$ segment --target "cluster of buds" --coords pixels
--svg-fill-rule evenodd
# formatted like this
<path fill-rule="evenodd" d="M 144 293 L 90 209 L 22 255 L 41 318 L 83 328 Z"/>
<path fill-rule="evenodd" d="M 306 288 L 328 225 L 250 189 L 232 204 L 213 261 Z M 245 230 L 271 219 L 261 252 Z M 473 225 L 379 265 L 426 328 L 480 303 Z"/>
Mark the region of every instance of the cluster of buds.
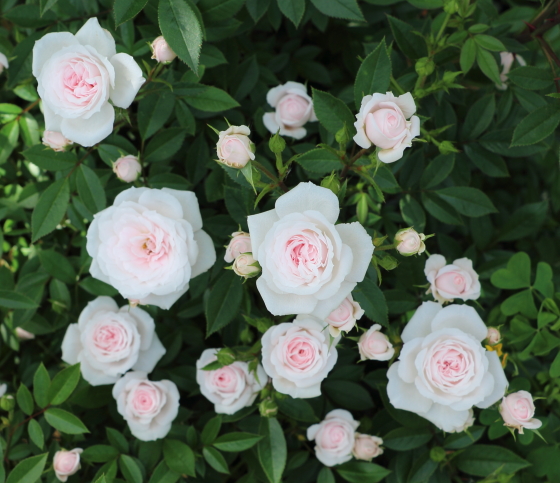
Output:
<path fill-rule="evenodd" d="M 247 233 L 240 231 L 232 233 L 230 242 L 226 248 L 226 252 L 224 260 L 229 263 L 233 262 L 233 264 L 230 268 L 238 275 L 246 279 L 255 277 L 259 275 L 261 271 L 261 268 L 258 262 L 253 258 L 250 235 Z"/>

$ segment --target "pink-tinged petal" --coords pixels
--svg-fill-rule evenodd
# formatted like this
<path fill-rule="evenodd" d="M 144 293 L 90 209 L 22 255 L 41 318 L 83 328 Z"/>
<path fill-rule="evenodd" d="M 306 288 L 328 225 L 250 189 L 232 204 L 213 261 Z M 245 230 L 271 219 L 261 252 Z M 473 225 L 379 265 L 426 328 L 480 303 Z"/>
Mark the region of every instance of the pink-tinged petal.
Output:
<path fill-rule="evenodd" d="M 141 350 L 138 355 L 138 360 L 132 368 L 135 371 L 141 371 L 151 373 L 159 361 L 167 351 L 156 334 L 154 334 L 151 345 L 149 346 L 147 350 Z"/>
<path fill-rule="evenodd" d="M 114 86 L 111 90 L 110 94 L 110 98 L 114 105 L 125 109 L 129 107 L 133 101 L 138 91 L 145 81 L 142 75 L 142 71 L 132 56 L 124 53 L 120 53 L 111 57 L 110 61 L 114 68 L 115 72 L 115 81 Z"/>
<path fill-rule="evenodd" d="M 448 328 L 456 328 L 475 337 L 477 340 L 481 341 L 485 339 L 487 334 L 487 327 L 482 320 L 474 308 L 466 305 L 449 305 L 438 312 L 434 317 L 431 324 L 432 331 Z"/>
<path fill-rule="evenodd" d="M 311 182 L 301 182 L 294 188 L 287 193 L 278 198 L 275 205 L 277 215 L 281 218 L 291 213 L 300 213 L 304 211 L 317 211 L 324 215 L 328 222 L 334 224 L 338 218 L 340 209 L 337 196 L 329 189 L 318 186 Z"/>
<path fill-rule="evenodd" d="M 502 398 L 508 386 L 508 382 L 501 364 L 501 362 L 495 351 L 489 351 L 485 354 L 489 363 L 488 370 L 494 378 L 494 385 L 492 393 L 487 396 L 484 400 L 476 405 L 478 407 L 483 409 L 491 406 Z"/>
<path fill-rule="evenodd" d="M 439 254 L 433 254 L 426 260 L 424 272 L 427 277 L 431 272 L 438 271 L 446 265 L 446 258 Z M 434 280 L 427 279 L 431 282 Z"/>
<path fill-rule="evenodd" d="M 437 303 L 429 301 L 426 301 L 419 307 L 404 329 L 401 335 L 401 339 L 406 343 L 416 338 L 428 336 L 432 331 L 431 325 L 434 318 L 442 309 L 441 305 Z"/>
<path fill-rule="evenodd" d="M 353 264 L 350 272 L 344 280 L 352 282 L 362 282 L 372 259 L 374 248 L 371 236 L 367 232 L 363 226 L 357 222 L 340 224 L 335 227 L 341 238 L 342 242 L 351 248 L 353 256 Z"/>
<path fill-rule="evenodd" d="M 412 94 L 409 92 L 401 95 L 393 100 L 399 107 L 402 111 L 407 120 L 416 112 L 416 106 Z"/>
<path fill-rule="evenodd" d="M 88 45 L 93 47 L 102 55 L 108 58 L 113 57 L 116 53 L 116 48 L 114 39 L 109 31 L 101 27 L 97 18 L 94 17 L 89 19 L 75 35 L 76 39 L 83 45 Z"/>
<path fill-rule="evenodd" d="M 270 113 L 265 113 L 263 116 L 263 123 L 268 130 L 273 134 L 277 134 L 275 133 L 280 129 L 280 125 L 277 123 L 275 113 L 273 112 L 268 112 Z"/>
<path fill-rule="evenodd" d="M 111 134 L 113 129 L 115 115 L 113 106 L 107 103 L 103 105 L 99 112 L 93 115 L 88 119 L 63 119 L 61 126 L 61 132 L 66 138 L 85 147 L 90 147 L 100 142 Z"/>
<path fill-rule="evenodd" d="M 399 367 L 400 361 L 392 364 L 387 373 L 388 378 L 387 393 L 391 404 L 396 408 L 418 413 L 425 413 L 431 409 L 433 402 L 420 394 L 414 384 L 407 383 L 402 380 L 399 375 Z"/>
<path fill-rule="evenodd" d="M 356 283 L 344 281 L 340 285 L 340 287 L 336 294 L 324 300 L 319 300 L 316 306 L 311 315 L 316 317 L 321 320 L 325 319 L 330 315 L 332 311 L 336 309 L 352 291 L 355 287 Z"/>
<path fill-rule="evenodd" d="M 191 279 L 209 270 L 214 264 L 216 260 L 216 253 L 213 241 L 209 235 L 203 230 L 194 231 L 194 239 L 198 246 L 198 256 L 196 262 L 192 266 Z"/>
<path fill-rule="evenodd" d="M 317 304 L 317 299 L 312 296 L 306 296 L 291 294 L 280 294 L 271 290 L 262 276 L 257 281 L 257 287 L 262 298 L 268 310 L 274 315 L 307 314 L 312 313 Z"/>
<path fill-rule="evenodd" d="M 35 77 L 39 77 L 44 64 L 49 60 L 53 53 L 57 52 L 63 48 L 75 45 L 79 45 L 79 42 L 74 35 L 69 32 L 53 32 L 45 35 L 40 39 L 36 41 L 33 50 L 32 72 Z"/>
<path fill-rule="evenodd" d="M 280 99 L 290 90 L 295 90 L 307 94 L 307 88 L 303 84 L 291 81 L 289 81 L 285 84 L 281 85 L 271 88 L 267 94 L 267 101 L 270 106 L 275 107 Z"/>
<path fill-rule="evenodd" d="M 162 191 L 169 194 L 173 195 L 182 206 L 184 218 L 191 224 L 193 231 L 201 230 L 203 225 L 198 200 L 196 194 L 192 191 L 186 191 L 167 188 L 163 188 Z"/>
<path fill-rule="evenodd" d="M 469 410 L 456 411 L 447 406 L 439 404 L 433 404 L 429 411 L 418 414 L 426 419 L 427 419 L 440 429 L 446 432 L 454 432 L 463 428 L 464 428 L 471 416 Z"/>

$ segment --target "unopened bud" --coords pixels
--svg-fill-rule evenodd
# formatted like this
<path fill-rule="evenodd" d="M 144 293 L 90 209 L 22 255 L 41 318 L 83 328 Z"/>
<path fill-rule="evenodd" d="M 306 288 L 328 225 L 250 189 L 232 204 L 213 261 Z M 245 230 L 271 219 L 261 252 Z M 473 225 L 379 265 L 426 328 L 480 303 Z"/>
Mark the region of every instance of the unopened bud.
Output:
<path fill-rule="evenodd" d="M 431 59 L 427 57 L 423 57 L 418 60 L 415 65 L 415 69 L 419 76 L 427 76 L 433 73 L 435 67 L 435 63 Z"/>
<path fill-rule="evenodd" d="M 351 137 L 346 125 L 345 123 L 344 125 L 335 135 L 335 139 L 337 143 L 344 147 L 346 146 L 346 144 L 350 141 Z"/>
<path fill-rule="evenodd" d="M 449 14 L 453 14 L 457 12 L 459 8 L 458 2 L 455 0 L 446 0 L 444 3 L 444 11 Z"/>
<path fill-rule="evenodd" d="M 269 147 L 272 152 L 276 154 L 279 154 L 283 152 L 286 147 L 286 143 L 284 139 L 277 133 L 278 134 L 273 135 L 270 140 L 269 143 Z"/>
<path fill-rule="evenodd" d="M 444 461 L 446 457 L 446 453 L 444 448 L 437 446 L 433 447 L 430 451 L 430 458 L 435 462 L 440 462 Z"/>
<path fill-rule="evenodd" d="M 486 338 L 489 345 L 494 345 L 500 342 L 501 338 L 501 336 L 500 332 L 497 328 L 493 327 L 489 327 L 488 329 L 487 336 Z"/>
<path fill-rule="evenodd" d="M 443 141 L 439 144 L 438 148 L 441 154 L 446 155 L 446 154 L 457 153 L 458 151 L 454 146 L 452 142 L 448 141 Z"/>
<path fill-rule="evenodd" d="M 223 348 L 218 351 L 217 355 L 217 359 L 219 363 L 225 366 L 232 364 L 236 360 L 236 356 L 235 352 L 231 349 L 227 348 Z"/>
<path fill-rule="evenodd" d="M 264 399 L 259 405 L 260 416 L 270 418 L 276 416 L 278 412 L 278 407 L 276 403 L 271 399 Z"/>
<path fill-rule="evenodd" d="M 12 395 L 4 395 L 0 400 L 0 406 L 3 410 L 8 411 L 10 411 L 15 408 L 16 402 Z"/>
<path fill-rule="evenodd" d="M 341 186 L 337 176 L 334 172 L 329 176 L 324 178 L 321 182 L 320 186 L 329 189 L 337 196 L 340 191 Z"/>
<path fill-rule="evenodd" d="M 258 262 L 253 257 L 252 253 L 243 253 L 236 258 L 232 266 L 233 271 L 239 276 L 243 277 L 247 279 L 252 278 L 260 274 L 261 268 Z"/>
<path fill-rule="evenodd" d="M 395 242 L 399 242 L 395 249 L 403 256 L 410 256 L 423 253 L 425 250 L 425 246 L 424 241 L 427 237 L 422 233 L 417 233 L 413 227 L 398 230 L 395 236 Z"/>

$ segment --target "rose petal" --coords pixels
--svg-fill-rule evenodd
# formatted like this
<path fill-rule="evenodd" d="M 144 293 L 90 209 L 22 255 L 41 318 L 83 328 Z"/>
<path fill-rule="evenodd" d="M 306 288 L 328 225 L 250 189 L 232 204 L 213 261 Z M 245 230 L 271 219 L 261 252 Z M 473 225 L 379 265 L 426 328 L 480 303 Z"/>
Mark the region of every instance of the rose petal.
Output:
<path fill-rule="evenodd" d="M 346 281 L 355 282 L 362 282 L 372 259 L 374 248 L 371 237 L 359 222 L 350 223 L 339 224 L 335 227 L 339 234 L 343 243 L 347 245 L 351 248 L 353 256 L 352 269 L 345 278 Z"/>
<path fill-rule="evenodd" d="M 313 297 L 291 294 L 280 294 L 271 290 L 262 276 L 257 281 L 257 287 L 262 298 L 268 310 L 272 313 L 276 315 L 305 314 L 311 314 L 317 305 L 317 300 Z"/>
<path fill-rule="evenodd" d="M 301 182 L 287 193 L 278 198 L 275 205 L 277 215 L 281 218 L 291 213 L 300 213 L 304 211 L 317 211 L 324 215 L 329 222 L 334 224 L 338 218 L 340 209 L 337 196 L 329 189 L 318 186 L 311 182 Z"/>
<path fill-rule="evenodd" d="M 70 324 L 68 327 L 62 342 L 61 348 L 62 350 L 62 360 L 67 363 L 73 365 L 77 363 L 79 355 L 82 350 L 82 346 L 80 340 L 80 332 L 78 324 Z"/>
<path fill-rule="evenodd" d="M 280 220 L 275 210 L 270 210 L 265 212 L 247 217 L 247 222 L 251 239 L 251 244 L 254 258 L 258 260 L 259 247 L 264 241 L 267 233 L 273 228 L 273 224 Z"/>
<path fill-rule="evenodd" d="M 32 72 L 35 77 L 39 77 L 39 76 L 44 65 L 50 58 L 52 54 L 66 47 L 74 45 L 79 45 L 79 42 L 74 35 L 69 32 L 53 32 L 45 35 L 40 39 L 36 41 L 33 48 L 32 61 Z"/>
<path fill-rule="evenodd" d="M 93 115 L 88 119 L 63 119 L 61 125 L 61 131 L 64 136 L 70 140 L 85 147 L 90 147 L 100 142 L 112 133 L 115 115 L 114 109 L 112 105 L 106 103 L 101 107 L 100 111 Z"/>
<path fill-rule="evenodd" d="M 216 253 L 213 241 L 209 235 L 203 230 L 194 231 L 194 239 L 198 245 L 199 253 L 196 261 L 192 266 L 191 279 L 209 270 L 214 264 L 216 260 Z"/>
<path fill-rule="evenodd" d="M 481 402 L 475 405 L 478 407 L 483 409 L 489 407 L 502 398 L 509 383 L 508 382 L 501 364 L 501 362 L 496 352 L 492 351 L 488 351 L 485 353 L 489 363 L 488 370 L 494 378 L 494 386 L 492 392 Z"/>
<path fill-rule="evenodd" d="M 101 27 L 97 18 L 93 17 L 88 20 L 75 35 L 75 38 L 83 45 L 88 45 L 93 47 L 102 55 L 108 58 L 110 58 L 116 54 L 116 48 L 114 39 L 108 30 L 101 28 Z"/>
<path fill-rule="evenodd" d="M 142 75 L 142 71 L 132 56 L 124 53 L 119 53 L 111 57 L 110 61 L 115 70 L 115 83 L 113 88 L 111 88 L 110 97 L 114 105 L 125 109 L 129 107 L 133 101 L 138 91 L 145 81 Z"/>
<path fill-rule="evenodd" d="M 425 337 L 431 333 L 431 325 L 434 318 L 442 309 L 441 305 L 437 303 L 429 301 L 426 301 L 418 308 L 404 329 L 401 335 L 401 339 L 406 343 L 417 337 Z"/>
<path fill-rule="evenodd" d="M 399 368 L 400 362 L 396 362 L 392 364 L 387 373 L 388 380 L 387 393 L 390 401 L 393 406 L 398 409 L 402 409 L 417 413 L 425 413 L 431 408 L 433 403 L 428 399 L 420 394 L 414 384 L 404 382 L 399 376 Z"/>
<path fill-rule="evenodd" d="M 486 338 L 487 330 L 486 326 L 474 308 L 466 305 L 449 305 L 436 313 L 432 320 L 431 327 L 432 331 L 435 331 L 446 328 L 455 328 L 472 335 L 480 342 Z M 432 302 L 424 302 L 427 303 L 434 303 Z"/>

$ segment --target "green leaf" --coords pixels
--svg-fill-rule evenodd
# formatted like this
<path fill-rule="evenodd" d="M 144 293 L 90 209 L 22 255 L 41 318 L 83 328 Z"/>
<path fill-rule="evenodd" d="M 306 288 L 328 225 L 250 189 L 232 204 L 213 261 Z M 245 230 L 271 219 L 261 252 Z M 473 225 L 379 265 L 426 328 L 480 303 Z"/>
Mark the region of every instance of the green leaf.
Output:
<path fill-rule="evenodd" d="M 138 107 L 138 126 L 142 139 L 147 139 L 157 132 L 167 122 L 173 111 L 176 100 L 175 96 L 170 91 L 162 91 L 164 92 L 154 93 L 147 96 L 140 101 Z M 136 153 L 127 153 L 131 155 Z"/>
<path fill-rule="evenodd" d="M 312 406 L 308 402 L 303 399 L 295 399 L 289 396 L 288 397 L 278 400 L 278 406 L 280 411 L 287 416 L 296 420 L 299 421 L 311 423 L 318 422 L 318 419 L 314 412 Z"/>
<path fill-rule="evenodd" d="M 462 129 L 463 136 L 467 139 L 474 139 L 484 132 L 492 123 L 496 109 L 495 99 L 494 94 L 482 97 L 472 105 L 467 114 Z"/>
<path fill-rule="evenodd" d="M 229 470 L 228 465 L 225 459 L 221 453 L 216 449 L 212 447 L 206 446 L 203 449 L 203 454 L 204 458 L 209 465 L 215 470 L 220 473 L 229 474 Z"/>
<path fill-rule="evenodd" d="M 336 481 L 333 473 L 331 469 L 325 466 L 320 470 L 318 477 L 317 478 L 317 483 L 336 483 Z"/>
<path fill-rule="evenodd" d="M 512 256 L 509 260 L 506 268 L 499 269 L 492 274 L 491 279 L 491 283 L 498 288 L 512 290 L 530 287 L 531 265 L 530 257 L 525 252 L 519 252 Z"/>
<path fill-rule="evenodd" d="M 195 456 L 191 448 L 183 442 L 173 439 L 165 439 L 163 443 L 163 452 L 165 461 L 167 465 L 172 471 L 194 477 L 195 475 Z"/>
<path fill-rule="evenodd" d="M 14 291 L 0 290 L 0 307 L 11 309 L 34 309 L 38 307 L 38 303 L 33 300 L 25 295 Z"/>
<path fill-rule="evenodd" d="M 158 10 L 158 17 L 160 29 L 165 39 L 176 54 L 182 60 L 198 75 L 198 68 L 200 52 L 203 38 L 203 32 L 197 15 L 195 9 L 197 8 L 188 0 L 160 0 Z"/>
<path fill-rule="evenodd" d="M 204 445 L 212 444 L 218 435 L 222 424 L 222 418 L 220 415 L 216 415 L 207 422 L 204 427 L 201 434 L 201 440 Z"/>
<path fill-rule="evenodd" d="M 201 0 L 196 4 L 206 22 L 210 23 L 223 21 L 232 18 L 243 6 L 246 0 Z"/>
<path fill-rule="evenodd" d="M 354 299 L 358 301 L 366 315 L 369 319 L 384 326 L 388 326 L 388 308 L 383 293 L 377 284 L 368 278 L 365 278 L 353 292 Z"/>
<path fill-rule="evenodd" d="M 472 67 L 476 58 L 477 51 L 477 47 L 475 41 L 471 38 L 466 40 L 461 49 L 460 60 L 460 64 L 461 70 L 463 74 L 467 74 Z"/>
<path fill-rule="evenodd" d="M 116 448 L 119 452 L 124 454 L 128 453 L 129 449 L 129 444 L 127 439 L 118 431 L 113 428 L 106 427 L 106 431 L 107 437 L 111 445 Z"/>
<path fill-rule="evenodd" d="M 57 408 L 49 408 L 44 412 L 45 418 L 50 425 L 61 432 L 68 434 L 76 434 L 89 433 L 89 431 L 79 418 L 67 411 Z"/>
<path fill-rule="evenodd" d="M 212 86 L 206 86 L 202 84 L 187 84 L 185 88 L 181 89 L 181 95 L 183 95 L 186 102 L 193 107 L 205 112 L 219 112 L 235 108 L 239 106 L 239 103 L 223 90 Z"/>
<path fill-rule="evenodd" d="M 553 298 L 554 294 L 553 272 L 551 267 L 548 263 L 542 262 L 538 262 L 535 280 L 533 287 L 537 290 L 544 296 L 548 298 Z"/>
<path fill-rule="evenodd" d="M 252 447 L 262 439 L 262 436 L 243 432 L 231 432 L 221 436 L 214 440 L 213 446 L 222 451 L 229 452 L 237 452 L 244 451 Z"/>
<path fill-rule="evenodd" d="M 89 293 L 93 295 L 100 296 L 108 296 L 112 297 L 117 295 L 118 291 L 108 284 L 92 277 L 86 277 L 79 282 L 79 286 Z"/>
<path fill-rule="evenodd" d="M 16 395 L 17 402 L 20 408 L 25 414 L 29 416 L 33 413 L 34 405 L 33 398 L 28 388 L 21 382 Z"/>
<path fill-rule="evenodd" d="M 472 426 L 468 428 L 468 430 L 463 432 L 450 434 L 447 436 L 445 438 L 443 446 L 447 449 L 462 449 L 473 444 L 481 438 L 484 434 L 485 430 L 485 426 Z"/>
<path fill-rule="evenodd" d="M 314 6 L 323 14 L 332 17 L 358 21 L 365 21 L 365 20 L 356 0 L 311 0 Z"/>
<path fill-rule="evenodd" d="M 51 405 L 59 405 L 68 399 L 78 384 L 80 377 L 80 362 L 61 371 L 55 376 L 50 385 L 48 392 L 49 401 Z"/>
<path fill-rule="evenodd" d="M 38 256 L 42 266 L 45 270 L 48 273 L 52 276 L 61 281 L 68 284 L 72 284 L 76 283 L 77 274 L 74 268 L 67 257 L 66 257 L 52 249 L 48 250 L 43 250 L 38 252 Z"/>
<path fill-rule="evenodd" d="M 507 221 L 500 229 L 499 241 L 510 241 L 517 240 L 535 233 L 544 222 L 547 215 L 548 205 L 546 201 L 530 203 L 520 208 L 507 218 Z"/>
<path fill-rule="evenodd" d="M 499 74 L 498 65 L 493 55 L 489 51 L 479 48 L 477 50 L 477 62 L 479 67 L 484 74 L 491 80 L 496 83 L 501 85 L 502 82 Z"/>
<path fill-rule="evenodd" d="M 44 434 L 42 429 L 40 425 L 36 419 L 31 419 L 28 424 L 28 433 L 31 440 L 39 449 L 43 449 L 44 445 Z"/>
<path fill-rule="evenodd" d="M 115 459 L 119 456 L 119 451 L 114 447 L 109 445 L 99 444 L 98 445 L 94 445 L 87 448 L 84 451 L 81 455 L 81 459 L 87 462 L 94 463 L 105 463 L 111 461 Z"/>
<path fill-rule="evenodd" d="M 184 128 L 175 127 L 173 128 L 166 129 L 154 136 L 145 149 L 143 160 L 146 163 L 160 162 L 168 159 L 178 152 L 182 146 L 186 135 Z"/>
<path fill-rule="evenodd" d="M 46 463 L 48 455 L 48 453 L 43 454 L 27 458 L 17 464 L 17 465 L 10 473 L 5 483 L 36 483 L 40 478 Z"/>
<path fill-rule="evenodd" d="M 63 178 L 51 184 L 43 193 L 42 193 L 34 210 L 33 210 L 31 223 L 32 229 L 32 243 L 36 242 L 37 240 L 53 231 L 60 222 L 66 212 L 70 197 L 69 183 L 67 178 Z"/>
<path fill-rule="evenodd" d="M 287 446 L 283 430 L 276 418 L 265 418 L 261 417 L 259 428 L 259 433 L 263 438 L 258 444 L 257 448 L 258 458 L 262 468 L 267 478 L 270 483 L 280 483 L 284 469 L 286 465 L 287 455 Z"/>
<path fill-rule="evenodd" d="M 415 29 L 407 23 L 394 17 L 387 15 L 392 33 L 399 48 L 406 57 L 410 59 L 418 59 L 427 55 L 427 50 L 425 42 L 421 37 L 413 33 Z"/>
<path fill-rule="evenodd" d="M 446 179 L 452 171 L 455 164 L 455 154 L 447 154 L 445 155 L 440 155 L 433 159 L 423 173 L 421 179 L 420 184 L 423 189 L 427 189 L 435 187 Z"/>
<path fill-rule="evenodd" d="M 303 17 L 305 10 L 305 0 L 277 0 L 279 9 L 295 26 L 297 28 Z"/>
<path fill-rule="evenodd" d="M 427 191 L 422 193 L 421 197 L 423 206 L 428 213 L 444 223 L 455 225 L 462 225 L 463 223 L 461 216 L 456 209 L 440 197 L 435 194 L 435 193 Z"/>
<path fill-rule="evenodd" d="M 48 393 L 49 387 L 51 382 L 50 377 L 42 362 L 37 369 L 34 375 L 33 382 L 33 392 L 36 403 L 42 408 L 46 407 L 49 402 Z"/>
<path fill-rule="evenodd" d="M 410 226 L 415 228 L 420 233 L 424 231 L 426 222 L 426 218 L 425 213 L 418 201 L 408 194 L 400 199 L 399 204 L 401 215 L 405 223 Z"/>
<path fill-rule="evenodd" d="M 383 445 L 390 449 L 397 451 L 406 451 L 420 447 L 428 443 L 432 439 L 433 435 L 429 427 L 425 428 L 410 428 L 402 427 L 393 430 L 383 437 Z"/>
<path fill-rule="evenodd" d="M 58 1 L 59 0 L 40 0 L 40 11 L 41 17 L 48 10 L 52 8 Z"/>
<path fill-rule="evenodd" d="M 338 170 L 344 168 L 341 159 L 336 154 L 329 150 L 322 148 L 318 148 L 306 152 L 297 158 L 296 162 L 300 165 L 307 171 L 322 175 L 327 174 L 334 170 Z"/>
<path fill-rule="evenodd" d="M 169 469 L 165 461 L 161 461 L 156 468 L 152 474 L 151 478 L 149 479 L 149 483 L 175 483 L 181 478 L 181 474 Z"/>
<path fill-rule="evenodd" d="M 135 17 L 145 7 L 149 0 L 115 0 L 113 8 L 113 12 L 115 20 L 115 25 L 118 26 L 122 24 Z"/>
<path fill-rule="evenodd" d="M 356 107 L 359 111 L 363 97 L 375 93 L 385 93 L 389 87 L 392 69 L 391 60 L 387 51 L 387 47 L 384 38 L 379 44 L 377 48 L 370 53 L 362 62 L 358 71 L 354 85 L 354 96 Z"/>
<path fill-rule="evenodd" d="M 508 79 L 510 80 L 515 84 L 524 89 L 533 90 L 540 90 L 545 89 L 554 83 L 550 70 L 547 70 L 535 67 L 527 66 L 523 66 L 512 70 L 507 75 Z"/>
<path fill-rule="evenodd" d="M 555 378 L 560 377 L 560 353 L 559 351 L 555 358 L 550 367 L 550 368 L 549 372 L 551 377 Z"/>
<path fill-rule="evenodd" d="M 335 469 L 342 478 L 351 483 L 377 483 L 387 476 L 391 471 L 378 465 L 373 463 L 352 461 L 335 467 Z"/>
<path fill-rule="evenodd" d="M 135 460 L 131 457 L 127 455 L 120 455 L 119 460 L 119 467 L 125 479 L 129 483 L 142 483 L 143 479 L 141 470 Z"/>
<path fill-rule="evenodd" d="M 554 106 L 545 106 L 537 109 L 528 114 L 516 127 L 513 134 L 513 138 L 511 142 L 511 147 L 518 146 L 525 146 L 534 144 L 544 139 L 554 132 L 560 122 L 560 109 Z"/>
<path fill-rule="evenodd" d="M 475 445 L 468 448 L 458 455 L 454 460 L 460 470 L 470 475 L 484 477 L 489 475 L 499 469 L 504 473 L 514 473 L 530 465 L 528 462 L 511 451 L 503 447 L 496 445 Z"/>
<path fill-rule="evenodd" d="M 0 131 L 0 164 L 2 164 L 9 158 L 16 146 L 19 136 L 19 126 L 18 121 L 14 120 L 3 127 Z"/>
<path fill-rule="evenodd" d="M 415 458 L 415 459 L 409 472 L 408 477 L 407 483 L 423 483 L 429 480 L 432 475 L 435 471 L 438 465 L 436 462 L 431 459 L 428 452 L 424 452 L 422 456 Z"/>
<path fill-rule="evenodd" d="M 468 158 L 486 175 L 493 177 L 509 177 L 509 172 L 506 164 L 503 158 L 496 154 L 489 152 L 477 143 L 466 143 L 462 146 Z"/>
<path fill-rule="evenodd" d="M 39 139 L 40 133 L 38 124 L 35 118 L 29 113 L 25 113 L 20 117 L 19 122 L 21 137 L 24 142 L 25 146 L 32 146 L 39 143 Z"/>
<path fill-rule="evenodd" d="M 313 100 L 313 106 L 317 117 L 319 121 L 330 133 L 335 134 L 345 126 L 353 137 L 356 132 L 354 125 L 355 117 L 344 102 L 328 93 L 312 88 Z"/>
<path fill-rule="evenodd" d="M 367 390 L 359 384 L 351 381 L 335 379 L 329 379 L 324 381 L 322 387 L 327 396 L 335 403 L 335 406 L 342 407 L 355 411 L 361 411 L 370 410 L 374 405 L 371 396 Z"/>
<path fill-rule="evenodd" d="M 497 210 L 488 196 L 478 189 L 470 187 L 449 187 L 436 191 L 437 195 L 446 201 L 460 213 L 466 216 L 473 217 L 477 217 L 497 212 Z"/>
<path fill-rule="evenodd" d="M 210 292 L 206 306 L 207 336 L 208 336 L 229 324 L 237 314 L 240 307 L 243 294 L 243 289 L 240 277 L 236 276 L 232 271 L 225 271 L 220 277 Z"/>
<path fill-rule="evenodd" d="M 507 51 L 507 49 L 501 41 L 494 37 L 484 34 L 479 34 L 474 36 L 474 40 L 478 45 L 484 49 L 492 51 L 499 52 Z"/>
<path fill-rule="evenodd" d="M 527 289 L 510 296 L 500 306 L 501 311 L 504 315 L 509 316 L 519 313 L 531 318 L 537 318 L 537 310 L 531 290 Z"/>
<path fill-rule="evenodd" d="M 22 152 L 22 153 L 27 160 L 39 167 L 46 170 L 54 171 L 67 170 L 73 168 L 77 162 L 77 156 L 72 152 L 57 152 L 41 144 L 38 144 Z"/>
<path fill-rule="evenodd" d="M 83 164 L 81 164 L 76 173 L 76 184 L 80 198 L 84 204 L 92 214 L 95 214 L 102 210 L 106 207 L 106 198 L 105 191 L 96 173 L 90 168 Z"/>

